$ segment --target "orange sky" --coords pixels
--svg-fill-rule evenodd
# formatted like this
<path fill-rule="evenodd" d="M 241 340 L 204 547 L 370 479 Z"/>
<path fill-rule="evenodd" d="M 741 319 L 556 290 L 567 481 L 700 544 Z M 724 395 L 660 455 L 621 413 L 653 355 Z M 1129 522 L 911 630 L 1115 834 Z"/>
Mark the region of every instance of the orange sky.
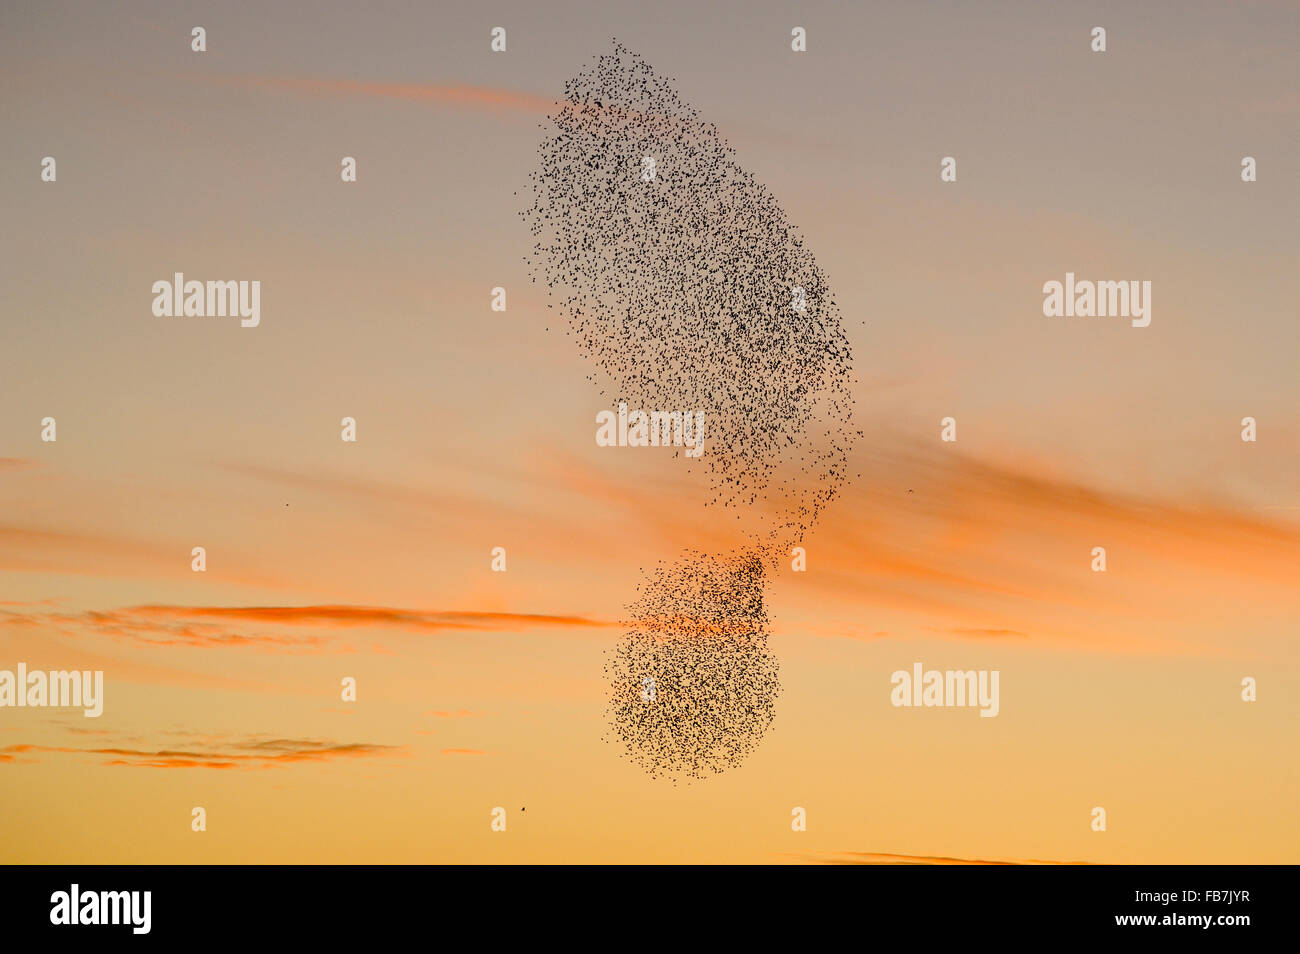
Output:
<path fill-rule="evenodd" d="M 0 667 L 104 669 L 105 713 L 0 708 L 0 860 L 27 862 L 813 861 L 1296 862 L 1300 528 L 1296 237 L 1296 11 L 1285 4 L 1055 7 L 1014 3 L 981 13 L 906 5 L 875 13 L 830 3 L 808 5 L 809 53 L 789 54 L 789 11 L 681 4 L 624 10 L 502 4 L 445 13 L 401 3 L 382 19 L 357 10 L 247 12 L 58 4 L 0 12 L 5 229 L 0 304 Z M 608 406 L 521 264 L 530 239 L 517 214 L 547 102 L 616 35 L 669 76 L 783 204 L 830 277 L 856 352 L 858 439 L 849 487 L 807 538 L 808 572 L 778 571 L 767 594 L 783 688 L 773 729 L 743 767 L 690 786 L 651 781 L 604 741 L 602 660 L 645 569 L 693 547 L 720 552 L 744 542 L 733 512 L 708 510 L 702 475 L 658 450 L 595 447 L 594 413 Z M 153 318 L 150 284 L 174 273 L 263 282 L 260 327 Z M 1152 325 L 1044 319 L 1040 287 L 1066 273 L 1154 282 Z M 1000 669 L 1001 713 L 892 708 L 889 675 L 918 661 L 933 669 Z M 1110 53 L 1087 53 L 1093 19 L 1109 27 Z M 488 29 L 508 26 L 509 53 L 488 53 Z M 959 157 L 958 183 L 938 183 L 942 155 Z M 189 28 L 207 26 L 209 53 L 189 53 Z M 358 157 L 359 182 L 337 181 L 342 155 Z M 1239 182 L 1244 154 L 1259 157 L 1260 182 Z M 38 181 L 42 156 L 58 157 L 58 183 Z M 940 418 L 957 417 L 958 442 L 939 442 Z M 358 442 L 339 441 L 341 417 L 357 418 Z M 1256 444 L 1238 437 L 1245 415 L 1260 421 Z M 1108 572 L 1090 571 L 1092 547 L 1107 547 Z M 1258 702 L 1240 701 L 1242 677 L 1258 679 Z M 792 807 L 807 808 L 808 832 L 790 831 Z M 191 807 L 206 807 L 208 831 L 190 831 Z M 507 832 L 489 830 L 492 807 L 508 809 Z M 505 314 L 487 307 L 496 285 L 510 294 Z M 44 416 L 57 417 L 58 442 L 40 441 Z M 1095 805 L 1107 807 L 1108 831 L 1089 830 Z M 494 546 L 508 551 L 508 572 L 490 571 Z M 208 571 L 190 572 L 191 548 L 202 545 Z M 346 676 L 358 680 L 357 702 L 339 699 Z"/>

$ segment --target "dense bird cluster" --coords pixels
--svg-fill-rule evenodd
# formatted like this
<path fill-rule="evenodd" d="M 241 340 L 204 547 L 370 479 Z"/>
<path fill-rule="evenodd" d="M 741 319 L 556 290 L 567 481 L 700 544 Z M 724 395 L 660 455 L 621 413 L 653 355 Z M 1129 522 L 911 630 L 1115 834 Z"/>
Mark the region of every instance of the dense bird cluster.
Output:
<path fill-rule="evenodd" d="M 551 131 L 539 146 L 540 164 L 532 176 L 534 203 L 526 212 L 536 241 L 531 262 L 583 354 L 594 363 L 593 379 L 612 400 L 635 408 L 704 411 L 706 448 L 699 462 L 709 473 L 713 502 L 758 514 L 776 509 L 780 516 L 764 537 L 779 546 L 796 540 L 842 484 L 850 439 L 850 348 L 825 276 L 771 193 L 735 163 L 732 149 L 641 58 L 620 46 L 568 83 Z"/>
<path fill-rule="evenodd" d="M 692 551 L 670 566 L 661 565 L 641 584 L 639 599 L 629 607 L 629 632 L 607 655 L 605 674 L 610 687 L 608 710 L 613 737 L 622 743 L 630 760 L 650 774 L 674 779 L 706 777 L 739 764 L 757 745 L 773 721 L 779 685 L 777 660 L 767 647 L 768 617 L 763 603 L 765 575 L 763 562 L 754 553 L 720 560 Z"/>
<path fill-rule="evenodd" d="M 767 651 L 763 599 L 764 563 L 773 566 L 800 540 L 842 485 L 851 441 L 851 351 L 826 277 L 770 192 L 734 161 L 732 148 L 643 59 L 616 42 L 613 50 L 570 81 L 540 147 L 531 207 L 523 211 L 535 239 L 529 264 L 593 369 L 591 378 L 614 403 L 661 411 L 704 412 L 704 455 L 690 464 L 706 469 L 712 504 L 735 509 L 756 547 L 740 557 L 692 555 L 648 580 L 646 594 L 632 608 L 631 629 L 610 668 L 612 725 L 635 761 L 655 774 L 699 776 L 737 763 L 770 725 L 778 685 L 775 661 Z M 641 702 L 643 675 L 656 680 L 655 702 Z M 659 623 L 649 624 L 644 612 L 652 603 Z"/>

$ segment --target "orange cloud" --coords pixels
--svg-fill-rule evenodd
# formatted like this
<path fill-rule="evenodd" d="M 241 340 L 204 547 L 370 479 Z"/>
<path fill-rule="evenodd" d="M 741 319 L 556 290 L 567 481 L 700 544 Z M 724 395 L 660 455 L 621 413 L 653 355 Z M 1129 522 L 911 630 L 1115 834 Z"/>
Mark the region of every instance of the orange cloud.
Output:
<path fill-rule="evenodd" d="M 933 629 L 931 631 L 966 637 L 983 638 L 1002 638 L 1006 637 L 1025 638 L 1027 634 L 1016 630 L 972 627 L 954 627 L 945 630 Z"/>
<path fill-rule="evenodd" d="M 57 632 L 72 637 L 80 629 L 153 647 L 181 646 L 211 648 L 248 648 L 265 652 L 356 652 L 351 647 L 334 645 L 327 637 L 310 634 L 243 632 L 233 627 L 250 623 L 276 627 L 313 627 L 332 629 L 366 627 L 425 633 L 452 631 L 504 632 L 541 627 L 570 628 L 604 628 L 618 623 L 568 615 L 466 611 L 426 611 L 388 607 L 341 605 L 232 607 L 206 606 L 145 605 L 109 611 L 30 613 L 0 610 L 0 624 Z M 384 654 L 383 647 L 374 647 L 375 651 Z"/>
<path fill-rule="evenodd" d="M 559 105 L 555 100 L 528 93 L 502 89 L 467 85 L 446 85 L 300 77 L 254 76 L 207 77 L 210 82 L 239 87 L 295 93 L 312 96 L 351 96 L 392 99 L 465 108 L 524 112 L 530 114 L 547 114 Z"/>
<path fill-rule="evenodd" d="M 188 560 L 189 545 L 180 548 L 123 535 L 108 536 L 69 530 L 0 525 L 0 568 L 16 572 L 73 574 L 96 577 L 155 576 L 161 572 L 167 572 L 176 565 L 178 550 Z M 220 575 L 222 579 L 266 586 L 276 581 L 247 574 L 225 573 Z"/>
<path fill-rule="evenodd" d="M 1207 606 L 1239 633 L 1257 619 L 1265 630 L 1278 613 L 1294 610 L 1294 581 L 1300 577 L 1300 526 L 1227 503 L 1177 500 L 1090 486 L 1058 476 L 1028 461 L 1001 463 L 885 438 L 873 444 L 898 450 L 866 452 L 861 475 L 808 537 L 809 571 L 796 579 L 805 600 L 816 603 L 819 613 L 799 631 L 848 636 L 860 630 L 864 608 L 896 634 L 933 632 L 957 638 L 1015 639 L 1103 651 L 1215 654 L 1238 650 L 1194 633 L 1214 625 Z M 1107 573 L 1092 572 L 1092 547 L 1107 548 Z"/>
<path fill-rule="evenodd" d="M 912 855 L 874 852 L 844 851 L 840 852 L 794 856 L 807 860 L 825 864 L 871 865 L 994 865 L 998 866 L 1015 865 L 1054 865 L 1081 864 L 1076 862 L 1065 862 L 1034 860 L 995 860 L 973 859 L 943 856 Z"/>
<path fill-rule="evenodd" d="M 437 632 L 451 630 L 504 631 L 537 626 L 573 627 L 606 627 L 618 624 L 579 616 L 477 611 L 426 611 L 388 607 L 341 605 L 235 607 L 147 605 L 125 609 L 123 613 L 147 618 L 178 619 L 209 618 L 256 622 L 288 626 L 365 627 L 385 627 L 422 632 Z"/>
<path fill-rule="evenodd" d="M 607 116 L 613 122 L 666 124 L 672 126 L 699 125 L 700 121 L 692 117 L 649 113 L 591 101 L 558 100 L 523 91 L 463 84 L 452 85 L 311 77 L 261 76 L 207 76 L 204 81 L 232 87 L 291 93 L 314 97 L 349 97 L 378 98 L 501 113 L 520 113 L 535 117 L 578 114 Z"/>
<path fill-rule="evenodd" d="M 158 768 L 184 768 L 243 769 L 279 767 L 287 764 L 392 755 L 404 751 L 404 747 L 366 743 L 340 743 L 327 741 L 283 739 L 255 740 L 251 739 L 229 745 L 225 751 L 212 751 L 181 749 L 146 750 L 112 747 L 77 748 L 28 744 L 15 744 L 0 749 L 0 758 L 29 753 L 74 754 L 112 756 L 103 765 Z"/>
<path fill-rule="evenodd" d="M 161 562 L 165 557 L 162 548 L 132 540 L 111 538 L 82 533 L 4 525 L 0 525 L 0 566 L 28 572 L 54 571 L 98 574 L 103 564 L 119 566 L 124 562 L 134 566 Z M 97 569 L 88 569 L 93 564 Z"/>
<path fill-rule="evenodd" d="M 803 542 L 809 552 L 809 571 L 773 589 L 774 597 L 797 601 L 773 623 L 794 633 L 853 638 L 899 638 L 928 633 L 959 639 L 997 639 L 1096 651 L 1170 654 L 1241 653 L 1244 643 L 1216 643 L 1192 632 L 1215 624 L 1202 608 L 1212 592 L 1220 605 L 1235 604 L 1234 632 L 1261 621 L 1261 629 L 1294 606 L 1294 579 L 1300 578 L 1300 529 L 1282 513 L 1234 508 L 1229 502 L 1177 499 L 1093 486 L 1056 475 L 1051 461 L 983 459 L 884 432 L 865 436 L 854 469 L 859 474 Z M 746 543 L 733 513 L 693 507 L 703 491 L 699 473 L 669 470 L 630 481 L 624 459 L 590 460 L 540 451 L 510 480 L 560 501 L 555 507 L 512 510 L 508 519 L 522 541 L 544 541 L 552 558 L 574 580 L 587 568 L 676 557 L 684 545 L 724 553 Z M 79 627 L 147 645 L 244 648 L 273 653 L 336 653 L 355 650 L 332 641 L 331 631 L 368 628 L 425 633 L 543 628 L 619 629 L 619 622 L 590 615 L 449 611 L 332 602 L 305 606 L 179 606 L 151 604 L 97 613 L 43 614 L 24 606 L 0 617 L 5 625 L 69 632 Z M 478 521 L 498 507 L 473 490 L 432 493 L 398 485 L 235 467 L 256 477 L 298 484 L 327 500 L 356 494 L 403 509 Z M 0 526 L 0 566 L 8 548 L 20 564 L 45 551 L 76 551 L 118 571 L 119 542 L 50 531 Z M 1092 546 L 1106 545 L 1111 568 L 1103 575 L 1089 571 Z M 595 516 L 575 523 L 570 514 L 579 505 Z M 570 598 L 591 597 L 592 590 L 579 588 Z M 617 612 L 602 591 L 607 617 Z"/>

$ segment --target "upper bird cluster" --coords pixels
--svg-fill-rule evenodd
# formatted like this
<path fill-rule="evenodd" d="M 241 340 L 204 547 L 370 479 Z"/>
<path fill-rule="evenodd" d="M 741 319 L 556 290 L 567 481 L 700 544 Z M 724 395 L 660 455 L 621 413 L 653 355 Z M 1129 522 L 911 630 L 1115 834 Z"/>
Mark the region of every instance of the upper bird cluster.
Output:
<path fill-rule="evenodd" d="M 842 484 L 851 437 L 851 351 L 825 275 L 771 193 L 735 162 L 732 148 L 643 59 L 616 42 L 613 51 L 569 81 L 539 149 L 531 207 L 524 212 L 536 240 L 529 262 L 551 298 L 548 304 L 565 315 L 580 351 L 594 362 L 592 378 L 607 395 L 632 407 L 702 410 L 708 435 L 701 464 L 708 471 L 712 503 L 740 508 L 755 539 L 779 550 L 798 540 Z"/>

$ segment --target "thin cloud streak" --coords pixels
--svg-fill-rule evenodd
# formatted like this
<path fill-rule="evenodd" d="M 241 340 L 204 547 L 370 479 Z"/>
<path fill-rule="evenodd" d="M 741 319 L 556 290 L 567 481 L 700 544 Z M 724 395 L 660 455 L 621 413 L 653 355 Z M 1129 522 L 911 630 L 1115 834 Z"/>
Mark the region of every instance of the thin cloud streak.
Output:
<path fill-rule="evenodd" d="M 619 626 L 618 622 L 568 615 L 473 611 L 427 611 L 390 607 L 331 604 L 303 606 L 210 606 L 144 605 L 109 611 L 61 612 L 23 612 L 0 610 L 0 625 L 55 632 L 69 638 L 86 631 L 149 647 L 233 648 L 275 653 L 356 653 L 357 649 L 337 644 L 328 636 L 288 632 L 243 632 L 236 627 L 254 625 L 293 629 L 308 627 L 331 630 L 366 628 L 429 634 L 459 632 L 513 632 L 540 628 L 593 630 Z M 383 654 L 382 646 L 372 650 Z"/>
<path fill-rule="evenodd" d="M 367 743 L 344 743 L 314 740 L 273 739 L 269 740 L 249 740 L 229 746 L 225 750 L 205 751 L 201 748 L 148 750 L 113 747 L 96 747 L 82 748 L 21 743 L 0 748 L 0 761 L 13 761 L 16 756 L 28 754 L 72 754 L 110 757 L 101 764 L 114 767 L 241 769 L 273 768 L 291 764 L 396 755 L 405 752 L 405 747 Z"/>
<path fill-rule="evenodd" d="M 389 627 L 428 632 L 451 630 L 508 631 L 522 626 L 605 627 L 618 624 L 579 616 L 497 612 L 461 611 L 425 611 L 388 607 L 329 604 L 331 605 L 235 607 L 148 605 L 129 608 L 122 612 L 147 617 L 159 617 L 169 619 L 212 618 L 259 622 L 292 626 L 304 625 L 350 627 L 358 626 Z"/>
<path fill-rule="evenodd" d="M 792 855 L 814 863 L 848 865 L 903 865 L 958 866 L 986 865 L 993 866 L 1073 865 L 1084 863 L 1037 860 L 995 860 L 964 858 L 948 856 L 913 855 L 877 852 L 843 851 L 829 853 Z"/>
<path fill-rule="evenodd" d="M 446 85 L 306 77 L 266 76 L 209 76 L 206 81 L 222 85 L 272 91 L 279 91 L 319 97 L 344 96 L 391 99 L 466 108 L 523 112 L 532 115 L 544 115 L 558 108 L 559 103 L 552 99 L 524 92 L 496 88 L 466 85 Z"/>

